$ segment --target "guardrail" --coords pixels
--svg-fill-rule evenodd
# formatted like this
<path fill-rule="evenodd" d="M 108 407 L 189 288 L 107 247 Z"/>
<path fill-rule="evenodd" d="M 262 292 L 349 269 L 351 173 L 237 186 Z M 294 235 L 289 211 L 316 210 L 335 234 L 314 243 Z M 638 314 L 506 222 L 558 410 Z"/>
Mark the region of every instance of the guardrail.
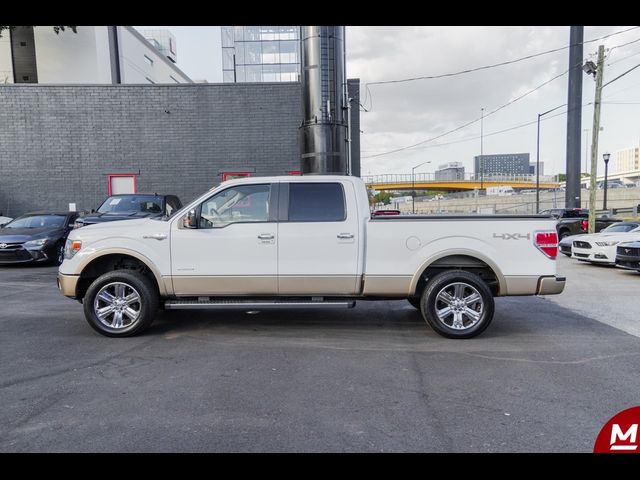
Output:
<path fill-rule="evenodd" d="M 418 173 L 414 175 L 410 174 L 391 174 L 369 175 L 362 176 L 362 180 L 369 185 L 397 183 L 404 183 L 408 184 L 430 182 L 477 182 L 481 181 L 488 182 L 524 182 L 536 184 L 536 175 L 491 175 L 487 174 L 483 175 L 479 175 L 472 173 L 461 175 L 455 178 L 445 178 L 434 173 Z M 556 177 L 549 175 L 541 175 L 539 179 L 541 183 L 554 182 Z"/>

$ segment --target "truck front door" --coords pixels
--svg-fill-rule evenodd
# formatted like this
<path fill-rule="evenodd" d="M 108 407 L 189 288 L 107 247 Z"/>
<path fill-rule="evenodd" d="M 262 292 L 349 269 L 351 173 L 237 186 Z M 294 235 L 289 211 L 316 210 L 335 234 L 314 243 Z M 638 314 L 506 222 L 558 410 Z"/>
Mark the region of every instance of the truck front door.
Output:
<path fill-rule="evenodd" d="M 267 184 L 248 184 L 232 186 L 216 193 L 196 207 L 197 228 L 185 228 L 181 218 L 174 224 L 171 237 L 172 278 L 175 295 L 277 295 L 277 225 L 275 216 L 276 188 Z"/>
<path fill-rule="evenodd" d="M 358 291 L 358 280 L 359 231 L 354 191 L 344 191 L 353 188 L 350 183 L 332 182 L 282 182 L 280 188 L 278 236 L 278 289 L 280 295 L 355 295 Z"/>

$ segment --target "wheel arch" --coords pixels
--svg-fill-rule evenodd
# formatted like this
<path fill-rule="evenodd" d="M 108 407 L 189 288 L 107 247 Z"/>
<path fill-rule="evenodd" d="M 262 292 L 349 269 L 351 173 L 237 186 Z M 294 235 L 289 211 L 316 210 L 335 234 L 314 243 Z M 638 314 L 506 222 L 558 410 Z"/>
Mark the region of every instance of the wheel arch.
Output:
<path fill-rule="evenodd" d="M 169 289 L 162 276 L 151 260 L 144 255 L 132 250 L 121 248 L 112 248 L 101 250 L 99 255 L 88 257 L 82 260 L 77 269 L 79 273 L 79 278 L 76 290 L 76 294 L 78 298 L 82 298 L 88 287 L 87 283 L 89 279 L 95 278 L 100 275 L 109 271 L 116 270 L 115 266 L 123 262 L 129 262 L 143 267 L 150 273 L 149 277 L 153 280 L 158 289 L 159 295 L 164 296 L 168 295 Z"/>
<path fill-rule="evenodd" d="M 495 277 L 497 284 L 494 293 L 495 296 L 505 295 L 507 288 L 506 280 L 502 272 L 495 262 L 486 256 L 474 250 L 462 249 L 452 249 L 440 252 L 425 260 L 416 271 L 412 278 L 409 289 L 410 295 L 414 296 L 419 293 L 426 283 L 425 273 L 431 269 L 436 269 L 440 270 L 451 269 L 469 270 L 478 269 L 488 269 Z"/>

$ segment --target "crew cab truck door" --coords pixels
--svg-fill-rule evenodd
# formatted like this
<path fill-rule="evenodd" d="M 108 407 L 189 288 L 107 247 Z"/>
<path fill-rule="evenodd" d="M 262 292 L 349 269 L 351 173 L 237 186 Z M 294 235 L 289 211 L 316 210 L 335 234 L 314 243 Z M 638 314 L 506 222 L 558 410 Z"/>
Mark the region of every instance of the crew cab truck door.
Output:
<path fill-rule="evenodd" d="M 197 228 L 186 228 L 181 218 L 173 224 L 171 241 L 172 279 L 175 294 L 183 296 L 200 295 L 277 295 L 277 225 L 275 217 L 275 209 L 277 205 L 277 184 L 268 184 L 246 184 L 231 186 L 212 195 L 196 208 Z"/>
<path fill-rule="evenodd" d="M 355 295 L 358 290 L 358 255 L 359 243 L 358 212 L 353 187 L 349 182 L 329 181 L 308 182 L 282 182 L 280 187 L 278 239 L 278 282 L 280 295 Z"/>

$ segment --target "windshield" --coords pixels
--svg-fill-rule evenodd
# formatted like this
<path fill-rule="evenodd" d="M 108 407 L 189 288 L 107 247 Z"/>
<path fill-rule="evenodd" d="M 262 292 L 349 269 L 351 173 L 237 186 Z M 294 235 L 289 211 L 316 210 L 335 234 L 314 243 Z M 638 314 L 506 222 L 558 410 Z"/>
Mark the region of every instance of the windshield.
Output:
<path fill-rule="evenodd" d="M 58 228 L 62 227 L 65 223 L 65 215 L 33 215 L 31 216 L 26 216 L 20 217 L 9 223 L 3 228 L 41 228 L 45 227 Z"/>
<path fill-rule="evenodd" d="M 98 213 L 134 213 L 138 212 L 151 213 L 160 213 L 164 210 L 162 208 L 163 200 L 161 196 L 121 195 L 123 196 L 117 196 L 109 197 L 97 210 Z"/>
<path fill-rule="evenodd" d="M 624 223 L 626 224 L 614 224 L 601 231 L 604 232 L 611 233 L 618 232 L 629 232 L 639 227 L 640 225 L 640 224 Z"/>

